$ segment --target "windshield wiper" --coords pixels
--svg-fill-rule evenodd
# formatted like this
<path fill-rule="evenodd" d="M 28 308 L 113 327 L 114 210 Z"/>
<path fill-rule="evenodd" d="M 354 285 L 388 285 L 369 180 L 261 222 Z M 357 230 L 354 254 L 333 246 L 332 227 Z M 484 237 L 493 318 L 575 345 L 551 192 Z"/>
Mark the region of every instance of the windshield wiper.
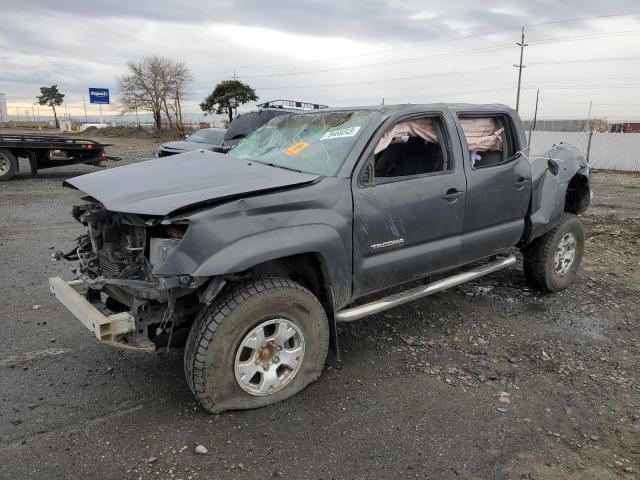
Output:
<path fill-rule="evenodd" d="M 303 171 L 289 167 L 287 167 L 280 165 L 272 163 L 268 163 L 258 162 L 259 163 L 263 163 L 264 165 L 268 165 L 268 166 L 280 168 L 296 172 L 301 173 L 307 173 Z"/>

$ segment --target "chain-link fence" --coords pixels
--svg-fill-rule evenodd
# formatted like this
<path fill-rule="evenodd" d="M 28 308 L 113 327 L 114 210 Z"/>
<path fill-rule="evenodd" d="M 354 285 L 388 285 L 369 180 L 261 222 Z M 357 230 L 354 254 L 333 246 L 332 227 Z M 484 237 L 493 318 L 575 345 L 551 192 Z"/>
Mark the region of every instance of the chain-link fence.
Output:
<path fill-rule="evenodd" d="M 554 143 L 565 142 L 571 144 L 586 154 L 589 150 L 589 163 L 592 168 L 625 171 L 640 172 L 640 133 L 611 133 L 593 132 L 590 144 L 588 132 L 565 132 L 533 131 L 531 138 L 530 154 L 541 154 L 551 148 Z"/>

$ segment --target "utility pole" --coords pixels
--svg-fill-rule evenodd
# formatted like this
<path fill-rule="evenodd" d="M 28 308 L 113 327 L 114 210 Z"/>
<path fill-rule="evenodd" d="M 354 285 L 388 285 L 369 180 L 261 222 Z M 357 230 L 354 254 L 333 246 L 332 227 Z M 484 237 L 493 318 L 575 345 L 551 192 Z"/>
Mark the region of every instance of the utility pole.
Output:
<path fill-rule="evenodd" d="M 590 101 L 589 106 L 586 124 L 585 125 L 585 131 L 588 131 L 590 126 L 591 115 L 592 105 L 592 101 Z"/>
<path fill-rule="evenodd" d="M 516 107 L 515 109 L 517 113 L 519 109 L 520 97 L 521 85 L 522 73 L 522 69 L 526 67 L 523 64 L 523 57 L 524 47 L 529 46 L 525 42 L 524 25 L 521 31 L 521 42 L 517 43 L 518 46 L 520 46 L 520 61 L 518 65 L 514 65 L 514 67 L 518 68 L 518 81 L 517 90 Z"/>
<path fill-rule="evenodd" d="M 88 118 L 87 116 L 86 103 L 84 95 L 82 98 L 83 100 L 83 104 L 85 120 L 85 123 L 88 123 Z"/>
<path fill-rule="evenodd" d="M 529 147 L 531 146 L 531 142 L 532 132 L 535 130 L 537 121 L 537 117 L 539 98 L 539 88 L 537 91 L 536 97 L 536 101 L 533 120 L 530 128 L 528 142 Z"/>
<path fill-rule="evenodd" d="M 236 70 L 234 66 L 233 73 L 233 80 L 236 80 Z"/>

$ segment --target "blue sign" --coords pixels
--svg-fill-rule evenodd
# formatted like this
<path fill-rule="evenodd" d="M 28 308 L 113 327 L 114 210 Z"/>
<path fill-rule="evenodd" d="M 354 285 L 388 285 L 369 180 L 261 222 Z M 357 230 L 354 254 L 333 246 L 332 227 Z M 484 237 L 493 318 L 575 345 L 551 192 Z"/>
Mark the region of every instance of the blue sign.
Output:
<path fill-rule="evenodd" d="M 106 88 L 97 88 L 89 87 L 89 93 L 90 103 L 95 104 L 109 104 L 109 90 Z"/>

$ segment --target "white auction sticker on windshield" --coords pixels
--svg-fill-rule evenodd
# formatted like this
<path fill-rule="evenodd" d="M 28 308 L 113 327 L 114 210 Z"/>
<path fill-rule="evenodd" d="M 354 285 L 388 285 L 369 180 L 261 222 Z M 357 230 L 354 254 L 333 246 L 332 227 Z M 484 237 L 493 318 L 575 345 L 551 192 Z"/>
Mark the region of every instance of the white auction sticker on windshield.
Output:
<path fill-rule="evenodd" d="M 360 129 L 360 126 L 351 127 L 343 128 L 326 132 L 319 140 L 326 140 L 338 138 L 350 137 L 354 137 Z"/>

